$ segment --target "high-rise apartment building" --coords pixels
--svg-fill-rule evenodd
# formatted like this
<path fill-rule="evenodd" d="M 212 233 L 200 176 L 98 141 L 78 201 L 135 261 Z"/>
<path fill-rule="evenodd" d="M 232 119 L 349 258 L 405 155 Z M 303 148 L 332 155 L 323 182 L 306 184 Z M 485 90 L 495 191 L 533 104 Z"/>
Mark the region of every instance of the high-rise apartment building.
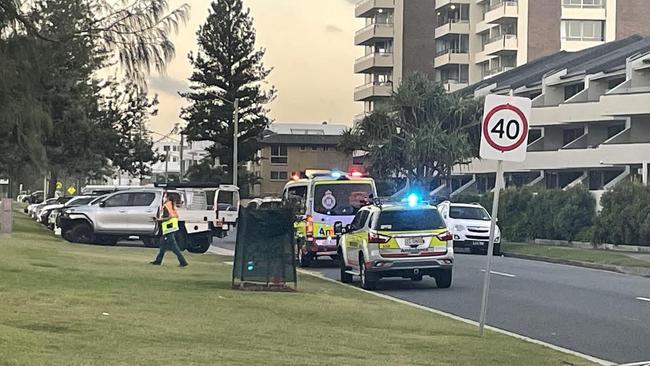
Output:
<path fill-rule="evenodd" d="M 365 78 L 364 84 L 356 88 L 354 95 L 355 101 L 364 102 L 364 111 L 371 111 L 377 103 L 389 96 L 393 90 L 393 85 L 399 84 L 404 76 L 417 71 L 423 72 L 433 75 L 433 66 L 432 61 L 434 56 L 435 42 L 433 35 L 435 28 L 434 20 L 435 16 L 434 0 L 360 0 L 355 9 L 355 17 L 365 19 L 365 26 L 356 32 L 354 41 L 356 45 L 365 47 L 365 55 L 355 61 L 354 68 L 355 73 L 364 74 Z"/>
<path fill-rule="evenodd" d="M 355 16 L 366 19 L 366 26 L 356 33 L 355 43 L 366 48 L 366 55 L 355 62 L 355 72 L 364 74 L 366 83 L 355 90 L 355 100 L 365 102 L 365 111 L 372 110 L 374 104 L 390 95 L 393 87 L 406 75 L 414 71 L 428 72 L 452 92 L 539 58 L 562 50 L 577 51 L 636 34 L 650 34 L 650 0 L 362 0 L 356 5 Z"/>

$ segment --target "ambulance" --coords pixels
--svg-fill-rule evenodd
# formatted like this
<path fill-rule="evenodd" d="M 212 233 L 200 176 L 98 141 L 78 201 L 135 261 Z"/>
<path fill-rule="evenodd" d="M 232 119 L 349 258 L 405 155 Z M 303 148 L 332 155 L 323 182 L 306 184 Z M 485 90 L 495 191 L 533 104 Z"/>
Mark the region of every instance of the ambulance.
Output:
<path fill-rule="evenodd" d="M 284 188 L 282 198 L 286 206 L 295 207 L 300 220 L 295 223 L 295 242 L 298 259 L 300 266 L 305 267 L 311 266 L 319 257 L 328 257 L 337 260 L 338 239 L 334 232 L 334 223 L 340 222 L 344 225 L 351 223 L 356 213 L 372 199 L 377 196 L 376 186 L 374 180 L 357 171 L 346 173 L 338 171 L 316 170 L 307 170 L 302 174 L 292 172 L 292 180 L 287 183 Z"/>

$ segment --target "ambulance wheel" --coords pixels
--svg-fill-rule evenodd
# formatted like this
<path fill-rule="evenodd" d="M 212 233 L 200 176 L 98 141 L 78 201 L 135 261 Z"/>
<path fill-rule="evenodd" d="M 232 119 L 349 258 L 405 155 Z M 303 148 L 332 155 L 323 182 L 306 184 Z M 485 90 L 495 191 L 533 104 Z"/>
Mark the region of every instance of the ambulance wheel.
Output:
<path fill-rule="evenodd" d="M 340 281 L 343 283 L 351 283 L 353 279 L 352 275 L 346 272 L 348 269 L 342 256 L 342 255 L 339 254 L 339 258 L 340 276 Z"/>
<path fill-rule="evenodd" d="M 361 285 L 363 289 L 371 291 L 376 289 L 377 281 L 375 277 L 370 274 L 367 273 L 365 260 L 364 259 L 362 254 L 360 257 L 360 269 Z"/>

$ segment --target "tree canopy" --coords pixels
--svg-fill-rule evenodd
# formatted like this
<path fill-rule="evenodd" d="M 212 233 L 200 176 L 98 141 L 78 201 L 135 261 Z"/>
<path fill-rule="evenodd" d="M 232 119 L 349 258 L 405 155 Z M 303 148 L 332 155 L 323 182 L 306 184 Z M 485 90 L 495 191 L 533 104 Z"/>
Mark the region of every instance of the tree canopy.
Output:
<path fill-rule="evenodd" d="M 212 2 L 208 18 L 197 33 L 199 52 L 188 56 L 195 70 L 189 79 L 191 83 L 191 91 L 182 94 L 191 104 L 182 111 L 182 117 L 188 122 L 184 132 L 190 141 L 210 141 L 214 144 L 208 149 L 210 162 L 219 161 L 225 168 L 225 173 L 229 176 L 223 180 L 228 182 L 233 171 L 232 162 L 233 158 L 234 110 L 234 101 L 238 100 L 239 105 L 238 144 L 238 162 L 246 162 L 254 160 L 259 147 L 258 143 L 262 133 L 270 123 L 265 105 L 271 101 L 275 95 L 275 89 L 264 90 L 264 82 L 271 70 L 264 67 L 262 61 L 264 50 L 255 48 L 255 32 L 249 10 L 243 8 L 242 0 L 219 0 Z"/>
<path fill-rule="evenodd" d="M 352 128 L 344 133 L 340 147 L 346 151 L 362 150 L 367 152 L 366 157 L 369 171 L 378 178 L 405 177 L 411 182 L 426 188 L 434 177 L 445 178 L 449 176 L 454 166 L 467 162 L 478 153 L 479 123 L 482 112 L 482 102 L 472 99 L 466 99 L 447 93 L 441 85 L 430 80 L 426 75 L 417 73 L 406 77 L 401 84 L 386 103 L 380 105 Z"/>

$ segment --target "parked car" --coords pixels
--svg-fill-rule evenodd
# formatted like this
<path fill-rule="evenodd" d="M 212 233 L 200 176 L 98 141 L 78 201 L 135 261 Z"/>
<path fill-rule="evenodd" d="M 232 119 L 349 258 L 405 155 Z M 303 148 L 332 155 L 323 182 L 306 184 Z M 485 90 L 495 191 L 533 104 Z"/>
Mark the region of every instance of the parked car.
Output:
<path fill-rule="evenodd" d="M 491 217 L 485 208 L 477 203 L 463 204 L 465 203 L 453 203 L 446 201 L 438 205 L 439 210 L 453 236 L 454 249 L 456 252 L 475 253 L 487 253 L 488 249 L 491 220 Z M 493 255 L 500 255 L 501 251 L 501 235 L 499 227 L 496 225 Z"/>
<path fill-rule="evenodd" d="M 36 204 L 41 203 L 44 199 L 44 192 L 42 191 L 36 191 L 32 193 L 24 197 L 23 196 L 22 202 L 30 204 Z"/>
<path fill-rule="evenodd" d="M 273 197 L 267 197 L 263 198 L 256 198 L 251 200 L 246 208 L 255 209 L 271 209 L 278 208 L 282 206 L 282 199 Z"/>
<path fill-rule="evenodd" d="M 160 228 L 155 219 L 162 204 L 163 189 L 153 187 L 120 191 L 106 195 L 93 204 L 68 208 L 62 211 L 58 219 L 63 238 L 72 242 L 114 245 L 120 240 L 136 236 L 153 247 Z M 236 192 L 236 203 L 233 207 L 238 207 L 239 201 L 238 188 L 231 186 L 207 187 L 206 188 L 168 187 L 168 191 L 178 204 L 179 222 L 180 230 L 177 235 L 181 247 L 191 252 L 200 253 L 206 252 L 212 242 L 212 236 L 224 236 L 229 228 L 229 222 L 220 219 L 221 212 L 212 209 L 218 201 L 221 190 L 225 194 Z M 214 202 L 208 205 L 207 192 L 213 192 Z M 236 208 L 234 212 L 236 218 L 238 212 Z"/>
<path fill-rule="evenodd" d="M 53 231 L 56 227 L 56 220 L 59 214 L 63 209 L 71 207 L 75 207 L 89 204 L 92 201 L 98 197 L 92 196 L 75 196 L 63 204 L 53 205 L 48 208 L 44 208 L 41 214 L 42 217 L 45 217 L 44 223 Z"/>

